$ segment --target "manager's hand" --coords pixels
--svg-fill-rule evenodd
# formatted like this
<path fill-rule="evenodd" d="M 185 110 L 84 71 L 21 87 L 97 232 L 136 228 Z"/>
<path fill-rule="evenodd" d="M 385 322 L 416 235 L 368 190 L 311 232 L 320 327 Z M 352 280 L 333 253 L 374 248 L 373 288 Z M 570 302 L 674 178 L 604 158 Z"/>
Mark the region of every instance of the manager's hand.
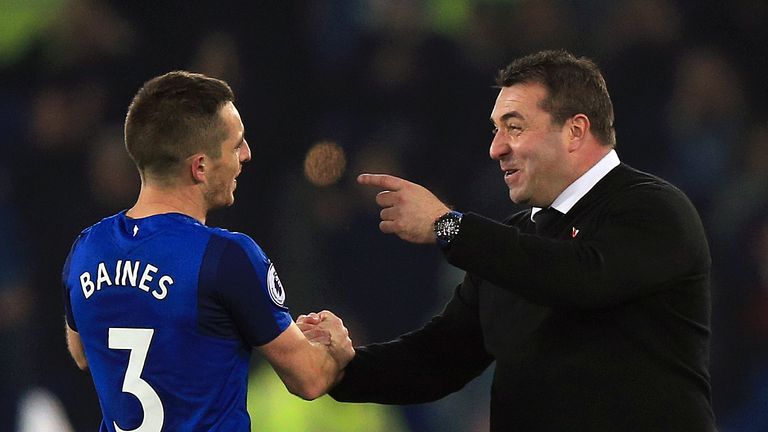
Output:
<path fill-rule="evenodd" d="M 394 233 L 404 240 L 414 243 L 435 243 L 436 239 L 433 228 L 435 220 L 451 210 L 431 192 L 422 186 L 397 177 L 385 174 L 360 174 L 357 179 L 358 183 L 385 189 L 376 195 L 376 202 L 382 209 L 380 213 L 381 221 L 379 225 L 381 231 L 385 233 Z"/>
<path fill-rule="evenodd" d="M 338 364 L 340 369 L 343 369 L 355 355 L 355 351 L 347 329 L 340 318 L 330 311 L 324 310 L 318 313 L 311 313 L 307 315 L 301 315 L 297 318 L 296 322 L 300 329 L 310 342 L 319 343 L 327 346 L 329 353 Z"/>
<path fill-rule="evenodd" d="M 329 346 L 331 343 L 331 332 L 326 328 L 321 328 L 319 325 L 323 318 L 317 313 L 311 312 L 312 313 L 299 315 L 296 321 L 297 325 L 307 339 L 311 342 Z"/>

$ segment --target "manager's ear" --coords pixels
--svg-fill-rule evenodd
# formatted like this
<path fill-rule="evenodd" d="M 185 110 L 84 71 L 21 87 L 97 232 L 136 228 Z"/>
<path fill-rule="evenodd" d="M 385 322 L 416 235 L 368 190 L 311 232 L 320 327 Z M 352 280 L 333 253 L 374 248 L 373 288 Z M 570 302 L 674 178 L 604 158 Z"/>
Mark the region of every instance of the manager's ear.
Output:
<path fill-rule="evenodd" d="M 571 152 L 578 150 L 584 143 L 590 131 L 591 125 L 589 118 L 584 114 L 577 114 L 569 119 L 569 143 L 568 150 Z"/>
<path fill-rule="evenodd" d="M 207 159 L 204 154 L 196 154 L 191 157 L 190 169 L 192 177 L 195 183 L 200 183 L 205 181 L 207 173 L 206 168 L 206 163 Z"/>

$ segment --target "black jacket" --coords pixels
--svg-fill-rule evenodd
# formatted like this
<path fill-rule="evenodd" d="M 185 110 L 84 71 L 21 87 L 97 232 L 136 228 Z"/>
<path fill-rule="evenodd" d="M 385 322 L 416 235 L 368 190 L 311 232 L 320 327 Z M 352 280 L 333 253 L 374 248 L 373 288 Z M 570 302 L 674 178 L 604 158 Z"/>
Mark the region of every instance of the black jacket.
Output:
<path fill-rule="evenodd" d="M 496 360 L 491 399 L 491 431 L 714 431 L 708 370 L 710 325 L 709 250 L 700 218 L 684 194 L 665 181 L 623 165 L 616 167 L 555 224 L 552 238 L 537 237 L 529 210 L 513 215 L 503 225 L 471 213 L 464 214 L 460 232 L 445 255 L 450 263 L 468 272 L 443 312 L 420 329 L 390 342 L 360 347 L 332 396 L 340 401 L 404 404 L 432 401 L 458 390 Z"/>

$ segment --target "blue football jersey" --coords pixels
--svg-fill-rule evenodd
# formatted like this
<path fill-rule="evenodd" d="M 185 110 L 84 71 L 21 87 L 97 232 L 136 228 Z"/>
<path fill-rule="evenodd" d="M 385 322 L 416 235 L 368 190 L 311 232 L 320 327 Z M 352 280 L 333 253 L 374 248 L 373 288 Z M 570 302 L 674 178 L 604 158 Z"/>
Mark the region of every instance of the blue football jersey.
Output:
<path fill-rule="evenodd" d="M 283 332 L 293 322 L 284 303 L 285 293 L 273 265 L 258 245 L 246 235 L 203 225 L 191 217 L 175 213 L 132 219 L 123 213 L 105 219 L 83 231 L 75 242 L 64 266 L 63 277 L 65 292 L 66 318 L 69 326 L 80 334 L 103 414 L 102 431 L 250 431 L 250 421 L 246 408 L 246 394 L 249 360 L 252 347 L 267 343 Z"/>

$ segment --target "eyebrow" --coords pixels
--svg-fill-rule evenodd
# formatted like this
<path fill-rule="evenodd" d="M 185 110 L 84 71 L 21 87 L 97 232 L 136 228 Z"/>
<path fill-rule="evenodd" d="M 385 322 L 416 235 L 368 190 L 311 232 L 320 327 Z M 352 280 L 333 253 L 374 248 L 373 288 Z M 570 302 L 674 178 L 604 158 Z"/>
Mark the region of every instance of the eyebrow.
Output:
<path fill-rule="evenodd" d="M 521 120 L 525 120 L 525 117 L 517 111 L 510 111 L 501 116 L 499 120 L 503 123 L 505 121 L 511 118 L 515 118 Z M 493 118 L 489 119 L 492 124 L 496 124 Z"/>

